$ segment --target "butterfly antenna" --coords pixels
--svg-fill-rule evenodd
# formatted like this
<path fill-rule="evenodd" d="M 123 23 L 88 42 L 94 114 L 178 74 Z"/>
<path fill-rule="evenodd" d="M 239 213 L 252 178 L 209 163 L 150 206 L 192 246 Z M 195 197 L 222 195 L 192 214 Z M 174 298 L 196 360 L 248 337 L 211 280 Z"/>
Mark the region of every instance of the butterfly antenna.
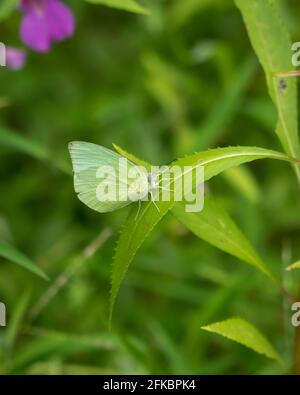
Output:
<path fill-rule="evenodd" d="M 174 192 L 174 189 L 171 189 L 160 186 L 158 186 L 159 189 L 168 191 L 169 192 Z"/>

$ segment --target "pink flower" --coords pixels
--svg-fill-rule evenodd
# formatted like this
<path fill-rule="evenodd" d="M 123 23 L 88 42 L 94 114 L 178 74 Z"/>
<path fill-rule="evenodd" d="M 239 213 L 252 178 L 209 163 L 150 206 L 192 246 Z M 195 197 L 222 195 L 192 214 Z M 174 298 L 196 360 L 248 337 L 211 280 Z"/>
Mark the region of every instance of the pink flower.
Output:
<path fill-rule="evenodd" d="M 24 65 L 26 61 L 26 52 L 20 49 L 9 47 L 7 47 L 5 52 L 6 62 L 7 67 L 14 70 L 18 70 L 22 68 Z"/>
<path fill-rule="evenodd" d="M 46 52 L 50 50 L 53 42 L 60 41 L 73 35 L 75 26 L 73 14 L 69 8 L 59 0 L 21 0 L 20 8 L 24 15 L 21 25 L 21 37 L 23 42 L 29 47 L 36 51 L 42 52 Z"/>

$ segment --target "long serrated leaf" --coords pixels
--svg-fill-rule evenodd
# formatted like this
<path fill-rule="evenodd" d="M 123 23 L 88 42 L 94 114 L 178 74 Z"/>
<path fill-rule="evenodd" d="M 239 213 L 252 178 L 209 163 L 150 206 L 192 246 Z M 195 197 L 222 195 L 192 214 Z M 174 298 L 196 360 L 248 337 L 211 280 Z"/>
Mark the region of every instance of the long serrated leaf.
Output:
<path fill-rule="evenodd" d="M 136 217 L 136 208 L 134 207 L 130 213 L 119 238 L 113 262 L 111 291 L 110 300 L 110 323 L 111 321 L 114 304 L 121 284 L 128 269 L 136 253 L 148 235 L 157 224 L 174 205 L 174 201 L 160 201 L 156 202 L 159 212 L 151 201 L 143 204 L 138 217 Z M 258 159 L 269 158 L 283 160 L 290 160 L 283 154 L 275 151 L 252 147 L 230 147 L 228 148 L 221 148 L 202 152 L 180 159 L 172 164 L 182 167 L 190 166 L 194 169 L 198 166 L 203 166 L 205 170 L 205 181 L 229 168 Z"/>
<path fill-rule="evenodd" d="M 147 170 L 150 170 L 151 168 L 151 164 L 143 160 L 138 158 L 132 154 L 130 153 L 129 153 L 117 145 L 115 144 L 113 144 L 113 146 L 117 152 L 121 155 L 125 157 L 130 161 L 140 166 L 144 166 Z"/>
<path fill-rule="evenodd" d="M 103 5 L 114 8 L 141 14 L 149 14 L 149 11 L 144 7 L 139 4 L 134 0 L 86 0 L 87 2 L 95 4 Z"/>
<path fill-rule="evenodd" d="M 183 224 L 197 236 L 202 239 L 222 250 L 254 266 L 269 277 L 273 277 L 269 270 L 253 248 L 250 243 L 233 221 L 224 209 L 219 206 L 213 198 L 206 196 L 204 209 L 201 212 L 189 213 L 185 211 L 184 202 L 176 203 L 172 209 L 172 212 L 179 221 Z"/>
<path fill-rule="evenodd" d="M 277 8 L 278 6 L 274 0 L 235 0 L 236 5 L 240 10 L 247 28 L 250 39 L 254 49 L 264 69 L 270 95 L 277 109 L 278 117 L 278 121 L 276 132 L 286 153 L 294 157 L 299 157 L 298 117 L 297 108 L 297 83 L 295 79 L 290 79 L 278 78 L 274 73 L 280 71 L 286 71 L 294 68 L 291 63 L 291 41 L 289 35 L 282 22 Z M 297 176 L 300 182 L 300 170 L 298 166 L 294 166 Z"/>
<path fill-rule="evenodd" d="M 276 351 L 270 343 L 265 337 L 254 325 L 247 321 L 238 317 L 234 317 L 227 320 L 211 324 L 211 325 L 201 327 L 202 331 L 203 330 L 221 335 L 229 339 L 239 343 L 249 348 L 258 353 L 266 356 L 271 359 L 274 359 L 281 364 L 283 363 L 280 357 Z"/>
<path fill-rule="evenodd" d="M 48 280 L 48 278 L 44 272 L 40 269 L 27 257 L 21 252 L 19 251 L 13 246 L 4 241 L 0 240 L 0 256 L 10 261 L 19 265 L 33 273 L 46 280 Z"/>

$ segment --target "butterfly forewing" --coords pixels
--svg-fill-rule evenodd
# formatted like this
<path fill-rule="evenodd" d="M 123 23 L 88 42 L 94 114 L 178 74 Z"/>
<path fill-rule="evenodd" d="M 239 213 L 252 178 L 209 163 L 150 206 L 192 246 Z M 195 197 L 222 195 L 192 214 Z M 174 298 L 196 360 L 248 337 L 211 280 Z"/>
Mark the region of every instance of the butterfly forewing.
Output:
<path fill-rule="evenodd" d="M 128 160 L 116 153 L 106 148 L 95 144 L 84 142 L 73 142 L 69 144 L 69 149 L 72 161 L 74 176 L 74 186 L 80 200 L 89 207 L 101 213 L 108 212 L 124 207 L 132 202 L 130 194 L 134 181 L 127 177 L 124 177 L 125 171 L 137 173 L 146 178 L 148 174 L 136 169 L 138 167 Z M 116 195 L 107 199 L 105 194 L 107 190 L 116 191 Z M 105 175 L 105 187 L 102 188 L 101 177 Z M 143 180 L 141 188 L 145 188 L 145 183 Z"/>

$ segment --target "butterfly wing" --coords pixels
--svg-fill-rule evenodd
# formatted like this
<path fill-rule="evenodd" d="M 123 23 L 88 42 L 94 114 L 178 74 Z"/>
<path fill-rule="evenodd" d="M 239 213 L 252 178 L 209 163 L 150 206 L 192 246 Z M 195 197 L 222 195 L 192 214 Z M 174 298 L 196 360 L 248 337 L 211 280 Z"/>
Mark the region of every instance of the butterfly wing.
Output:
<path fill-rule="evenodd" d="M 69 145 L 69 151 L 71 156 L 74 175 L 74 187 L 79 199 L 89 207 L 101 213 L 109 212 L 126 206 L 132 202 L 128 197 L 128 180 L 121 180 L 118 175 L 119 166 L 124 165 L 124 160 L 126 160 L 127 168 L 135 167 L 135 165 L 115 152 L 106 148 L 92 143 L 82 142 L 71 142 Z M 97 198 L 97 188 L 99 184 L 99 178 L 97 178 L 97 173 L 98 169 L 105 166 L 117 171 L 107 175 L 107 182 L 114 186 L 113 184 L 117 183 L 118 191 L 118 200 L 114 199 L 113 200 L 101 201 Z"/>

